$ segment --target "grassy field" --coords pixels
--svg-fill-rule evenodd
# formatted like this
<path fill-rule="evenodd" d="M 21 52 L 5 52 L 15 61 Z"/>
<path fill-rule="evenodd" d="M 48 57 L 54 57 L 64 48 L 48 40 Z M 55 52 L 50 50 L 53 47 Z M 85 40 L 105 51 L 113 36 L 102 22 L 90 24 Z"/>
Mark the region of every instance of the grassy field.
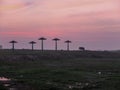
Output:
<path fill-rule="evenodd" d="M 29 90 L 39 90 L 120 90 L 120 52 L 96 51 L 87 51 L 83 52 L 77 51 L 69 51 L 71 52 L 63 51 L 46 51 L 42 52 L 40 51 L 20 50 L 13 52 L 9 50 L 1 50 L 0 53 L 0 76 L 2 76 L 10 78 L 13 80 L 15 80 L 19 83 L 30 86 Z M 1 85 L 0 88 L 2 88 Z"/>

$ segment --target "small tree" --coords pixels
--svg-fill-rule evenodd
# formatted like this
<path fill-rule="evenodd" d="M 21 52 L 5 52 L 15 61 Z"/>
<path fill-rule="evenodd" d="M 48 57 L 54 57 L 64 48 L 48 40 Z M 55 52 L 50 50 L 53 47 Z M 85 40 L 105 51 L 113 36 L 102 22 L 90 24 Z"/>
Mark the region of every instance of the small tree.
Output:
<path fill-rule="evenodd" d="M 43 37 L 42 37 L 37 40 L 41 40 L 41 49 L 43 52 L 44 48 L 43 41 L 48 39 L 45 38 Z"/>
<path fill-rule="evenodd" d="M 28 43 L 32 45 L 32 52 L 34 49 L 34 44 L 36 44 L 36 42 L 32 41 Z"/>
<path fill-rule="evenodd" d="M 15 48 L 15 43 L 17 43 L 17 41 L 11 40 L 13 41 L 8 42 L 12 44 L 12 49 L 14 52 Z"/>
<path fill-rule="evenodd" d="M 72 43 L 70 40 L 68 40 L 64 42 L 67 43 L 67 49 L 69 52 L 69 44 Z"/>
<path fill-rule="evenodd" d="M 55 41 L 55 49 L 57 52 L 57 41 L 61 41 L 60 40 L 59 38 L 54 38 L 53 41 Z"/>
<path fill-rule="evenodd" d="M 85 48 L 83 47 L 79 47 L 80 52 L 81 51 L 85 51 Z"/>

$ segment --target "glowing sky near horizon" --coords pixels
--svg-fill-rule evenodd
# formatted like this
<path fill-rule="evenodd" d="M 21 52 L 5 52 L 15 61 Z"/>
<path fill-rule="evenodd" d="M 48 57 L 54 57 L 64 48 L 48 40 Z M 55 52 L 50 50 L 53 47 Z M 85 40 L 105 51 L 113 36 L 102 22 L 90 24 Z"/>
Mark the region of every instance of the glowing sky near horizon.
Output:
<path fill-rule="evenodd" d="M 38 42 L 39 42 L 37 39 L 42 36 L 46 37 L 49 39 L 46 43 L 46 48 L 53 48 L 53 43 L 51 39 L 55 37 L 61 38 L 60 46 L 60 49 L 65 48 L 64 40 L 68 39 L 72 41 L 71 48 L 74 49 L 78 49 L 79 46 L 84 46 L 88 49 L 98 49 L 102 50 L 106 49 L 120 49 L 120 39 L 119 41 L 120 35 L 120 0 L 0 0 L 0 44 L 4 46 L 6 48 L 10 48 L 10 46 L 8 42 L 13 39 L 17 40 L 20 43 L 16 45 L 19 48 L 28 48 L 30 47 L 28 43 L 29 41 L 34 40 Z M 40 47 L 36 44 L 36 48 Z"/>

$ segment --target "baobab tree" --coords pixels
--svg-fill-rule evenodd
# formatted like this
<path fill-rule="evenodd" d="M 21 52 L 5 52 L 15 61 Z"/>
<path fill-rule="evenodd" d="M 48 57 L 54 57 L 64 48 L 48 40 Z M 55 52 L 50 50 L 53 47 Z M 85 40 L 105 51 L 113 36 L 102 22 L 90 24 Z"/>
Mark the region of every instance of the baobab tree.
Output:
<path fill-rule="evenodd" d="M 32 45 L 32 52 L 34 49 L 34 44 L 36 44 L 36 42 L 32 41 L 28 43 Z"/>
<path fill-rule="evenodd" d="M 55 41 L 55 49 L 57 52 L 57 41 L 61 40 L 58 38 L 54 38 L 53 41 Z"/>
<path fill-rule="evenodd" d="M 17 41 L 13 40 L 8 43 L 12 43 L 12 49 L 14 52 L 15 48 L 15 43 L 17 43 Z"/>
<path fill-rule="evenodd" d="M 43 37 L 42 37 L 37 40 L 41 40 L 41 49 L 43 52 L 44 48 L 43 41 L 48 39 L 45 38 Z"/>
<path fill-rule="evenodd" d="M 72 43 L 70 40 L 68 40 L 64 42 L 67 43 L 67 49 L 69 52 L 69 44 Z"/>

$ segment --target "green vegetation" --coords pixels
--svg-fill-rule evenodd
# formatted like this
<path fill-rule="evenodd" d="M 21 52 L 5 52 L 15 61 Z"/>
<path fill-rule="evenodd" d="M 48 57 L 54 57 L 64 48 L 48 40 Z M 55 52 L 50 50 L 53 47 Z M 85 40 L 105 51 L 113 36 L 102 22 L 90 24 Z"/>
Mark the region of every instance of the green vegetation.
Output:
<path fill-rule="evenodd" d="M 7 89 L 0 84 L 0 90 L 7 90 Z"/>
<path fill-rule="evenodd" d="M 120 53 L 118 52 L 97 51 L 87 51 L 83 52 L 75 51 L 38 51 L 22 50 L 18 50 L 14 52 L 13 52 L 9 50 L 1 50 L 0 53 L 0 76 L 8 77 L 12 79 L 13 80 L 17 80 L 17 82 L 22 84 L 24 85 L 28 85 L 32 88 L 35 88 L 31 90 L 120 90 Z"/>

